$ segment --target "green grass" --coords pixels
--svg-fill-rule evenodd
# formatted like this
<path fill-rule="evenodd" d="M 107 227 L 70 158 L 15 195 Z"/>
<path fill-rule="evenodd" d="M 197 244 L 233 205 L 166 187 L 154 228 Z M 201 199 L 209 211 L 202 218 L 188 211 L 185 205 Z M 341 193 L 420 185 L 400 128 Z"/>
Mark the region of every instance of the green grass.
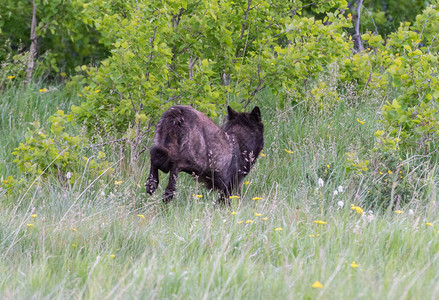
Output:
<path fill-rule="evenodd" d="M 130 174 L 117 168 L 113 174 L 95 180 L 86 176 L 70 187 L 63 186 L 53 178 L 36 181 L 32 188 L 15 196 L 0 195 L 0 299 L 59 298 L 124 299 L 128 298 L 229 299 L 249 298 L 266 299 L 433 299 L 439 296 L 438 273 L 439 238 L 436 202 L 437 177 L 434 172 L 427 196 L 404 206 L 402 214 L 377 209 L 371 221 L 366 188 L 345 171 L 345 153 L 370 149 L 374 144 L 373 134 L 378 128 L 378 103 L 371 100 L 352 105 L 341 105 L 333 111 L 322 114 L 309 114 L 301 105 L 280 111 L 275 110 L 269 95 L 259 100 L 266 129 L 265 157 L 261 157 L 248 178 L 249 184 L 244 186 L 242 199 L 233 202 L 231 209 L 213 204 L 219 195 L 198 186 L 191 177 L 183 174 L 179 177 L 178 194 L 174 202 L 165 207 L 160 202 L 167 176 L 162 174 L 160 189 L 151 197 L 146 197 L 143 187 L 148 169 L 146 154 L 139 169 Z M 66 108 L 76 99 L 68 99 L 61 90 L 40 94 L 38 85 L 25 90 L 9 90 L 0 97 L 0 161 L 5 167 L 0 170 L 1 175 L 17 174 L 9 153 L 22 140 L 27 124 L 35 119 L 43 121 L 58 108 Z M 364 217 L 350 208 L 351 203 L 362 207 L 366 213 Z M 323 288 L 311 288 L 316 280 L 322 282 Z M 341 185 L 344 191 L 336 196 L 332 192 Z M 324 179 L 324 187 L 318 187 L 318 178 Z M 195 199 L 191 194 L 203 194 L 202 199 Z M 337 206 L 338 201 L 344 201 L 344 207 Z M 363 126 L 356 119 L 367 120 Z M 354 260 L 359 268 L 350 267 Z M 328 224 L 316 224 L 317 219 Z M 252 201 L 257 196 L 263 200 Z"/>

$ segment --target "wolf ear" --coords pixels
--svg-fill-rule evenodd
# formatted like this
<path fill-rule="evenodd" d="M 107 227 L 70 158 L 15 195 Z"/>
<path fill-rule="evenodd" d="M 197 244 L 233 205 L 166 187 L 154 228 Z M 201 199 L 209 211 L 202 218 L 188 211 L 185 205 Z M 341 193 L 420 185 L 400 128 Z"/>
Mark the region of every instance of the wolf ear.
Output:
<path fill-rule="evenodd" d="M 259 122 L 261 122 L 261 114 L 260 110 L 258 106 L 257 106 L 252 110 L 251 115 L 251 116 L 257 120 Z"/>
<path fill-rule="evenodd" d="M 237 112 L 233 110 L 229 105 L 227 108 L 228 115 L 228 119 L 232 119 L 233 117 L 237 115 Z"/>

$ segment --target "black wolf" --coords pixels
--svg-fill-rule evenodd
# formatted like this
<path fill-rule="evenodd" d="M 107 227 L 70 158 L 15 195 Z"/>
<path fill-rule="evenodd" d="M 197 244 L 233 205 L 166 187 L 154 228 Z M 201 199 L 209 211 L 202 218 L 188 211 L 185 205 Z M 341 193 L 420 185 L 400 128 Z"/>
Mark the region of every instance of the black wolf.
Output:
<path fill-rule="evenodd" d="M 239 192 L 244 177 L 249 173 L 264 145 L 264 126 L 262 122 L 260 109 L 256 107 L 249 113 L 239 113 L 228 107 L 228 113 L 227 120 L 221 128 L 204 114 L 189 106 L 174 106 L 165 112 L 157 124 L 153 145 L 150 151 L 151 161 L 150 173 L 146 185 L 146 192 L 151 195 L 157 188 L 159 182 L 158 169 L 166 173 L 170 172 L 169 181 L 162 199 L 166 203 L 172 200 L 176 190 L 176 182 L 178 173 L 182 171 L 195 176 L 209 188 L 220 190 L 222 202 L 235 192 Z"/>

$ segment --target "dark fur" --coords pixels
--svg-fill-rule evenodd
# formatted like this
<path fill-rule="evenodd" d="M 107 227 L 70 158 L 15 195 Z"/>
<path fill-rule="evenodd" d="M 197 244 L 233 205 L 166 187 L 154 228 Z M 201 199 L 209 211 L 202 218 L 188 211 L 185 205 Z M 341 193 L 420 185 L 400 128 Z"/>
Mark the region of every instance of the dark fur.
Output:
<path fill-rule="evenodd" d="M 166 173 L 170 172 L 169 181 L 163 196 L 163 201 L 168 202 L 172 200 L 176 190 L 176 182 L 178 173 L 182 171 L 195 176 L 209 188 L 215 188 L 221 192 L 222 200 L 227 199 L 234 192 L 239 192 L 244 177 L 249 173 L 264 145 L 264 129 L 259 108 L 255 107 L 251 113 L 239 113 L 228 107 L 228 115 L 226 123 L 221 128 L 205 115 L 189 106 L 174 106 L 164 113 L 157 125 L 153 146 L 151 150 L 151 165 L 150 174 L 146 183 L 146 192 L 151 195 L 157 188 L 159 182 L 158 169 Z"/>

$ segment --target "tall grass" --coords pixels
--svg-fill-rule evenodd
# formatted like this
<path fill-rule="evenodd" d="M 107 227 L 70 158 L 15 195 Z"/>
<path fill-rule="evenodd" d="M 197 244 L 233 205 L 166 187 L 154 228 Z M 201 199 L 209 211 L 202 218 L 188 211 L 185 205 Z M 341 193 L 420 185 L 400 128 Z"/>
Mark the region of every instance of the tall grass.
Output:
<path fill-rule="evenodd" d="M 234 299 L 238 298 L 305 299 L 436 299 L 439 294 L 438 252 L 439 248 L 436 199 L 436 175 L 432 176 L 432 182 L 427 198 L 403 208 L 401 213 L 380 211 L 370 212 L 364 204 L 364 193 L 345 171 L 345 152 L 373 148 L 373 135 L 378 125 L 377 104 L 371 100 L 354 105 L 341 105 L 333 111 L 322 114 L 309 114 L 301 105 L 276 111 L 268 94 L 259 100 L 266 129 L 265 156 L 260 158 L 249 176 L 240 200 L 234 200 L 231 208 L 216 206 L 217 193 L 202 188 L 189 176 L 182 174 L 179 178 L 176 200 L 164 207 L 159 199 L 165 187 L 166 175 L 161 175 L 161 187 L 152 197 L 146 197 L 143 187 L 148 167 L 147 162 L 132 175 L 117 169 L 114 173 L 96 180 L 84 177 L 72 186 L 62 186 L 54 179 L 40 181 L 14 202 L 5 195 L 0 197 L 0 296 L 5 299 L 30 298 L 116 298 L 155 298 Z M 43 121 L 58 108 L 68 107 L 71 102 L 60 90 L 40 94 L 38 85 L 27 90 L 11 89 L 1 96 L 0 161 L 7 166 L 0 171 L 5 176 L 14 171 L 9 152 L 22 140 L 28 123 L 35 119 Z M 363 207 L 364 216 L 351 209 L 351 203 Z M 324 288 L 312 288 L 314 281 L 320 281 Z M 323 187 L 318 185 L 318 178 L 324 179 Z M 344 191 L 334 194 L 341 185 Z M 365 120 L 363 125 L 356 119 Z M 204 195 L 199 200 L 196 194 Z"/>
<path fill-rule="evenodd" d="M 69 96 L 64 92 L 60 86 L 51 86 L 46 93 L 40 90 L 47 88 L 42 81 L 29 85 L 26 89 L 22 86 L 12 86 L 0 92 L 0 176 L 11 175 L 16 175 L 16 170 L 13 166 L 11 153 L 15 147 L 17 147 L 19 142 L 23 142 L 27 128 L 31 127 L 30 123 L 36 121 L 43 123 L 58 109 L 67 111 L 74 102 L 79 100 L 77 98 Z"/>

